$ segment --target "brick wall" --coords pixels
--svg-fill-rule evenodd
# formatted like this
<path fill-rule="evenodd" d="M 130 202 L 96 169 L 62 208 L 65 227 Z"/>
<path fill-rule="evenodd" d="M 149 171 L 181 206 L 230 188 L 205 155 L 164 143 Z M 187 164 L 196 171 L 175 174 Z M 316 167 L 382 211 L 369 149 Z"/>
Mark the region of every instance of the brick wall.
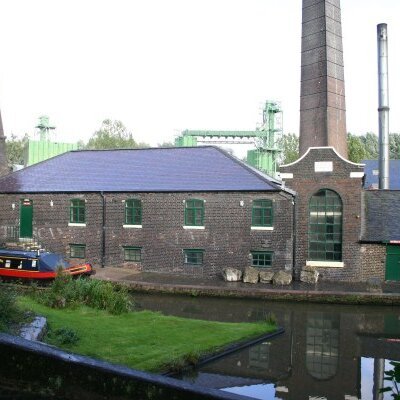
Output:
<path fill-rule="evenodd" d="M 385 274 L 386 266 L 385 268 L 386 258 L 386 246 L 382 244 L 364 244 L 361 246 L 362 262 L 361 260 L 362 270 L 362 280 L 366 280 L 369 278 L 378 278 L 381 280 L 385 280 Z"/>
<path fill-rule="evenodd" d="M 286 179 L 286 185 L 297 192 L 296 203 L 296 247 L 295 276 L 299 277 L 301 269 L 305 266 L 308 259 L 309 204 L 311 196 L 321 189 L 329 189 L 335 191 L 341 198 L 343 206 L 342 222 L 343 226 L 342 253 L 344 268 L 318 267 L 321 280 L 361 281 L 361 256 L 359 243 L 361 230 L 361 200 L 362 178 L 350 178 L 350 172 L 363 172 L 363 168 L 355 164 L 349 162 L 338 156 L 332 148 L 313 148 L 303 157 L 294 163 L 280 168 L 281 173 L 290 173 L 294 176 L 290 179 Z M 332 172 L 315 172 L 315 162 L 332 162 Z"/>
<path fill-rule="evenodd" d="M 242 269 L 250 263 L 249 254 L 251 250 L 262 250 L 274 252 L 272 269 L 292 269 L 292 240 L 293 214 L 292 197 L 284 192 L 276 193 L 248 192 L 207 192 L 205 193 L 127 193 L 105 194 L 105 256 L 104 261 L 106 266 L 124 266 L 145 271 L 168 272 L 213 276 L 220 274 L 222 269 L 229 266 Z M 69 255 L 70 244 L 86 244 L 86 260 L 97 266 L 101 265 L 102 237 L 103 199 L 99 193 L 79 194 L 52 194 L 0 195 L 0 219 L 1 223 L 0 240 L 4 242 L 6 226 L 18 225 L 20 201 L 24 196 L 33 201 L 33 229 L 39 240 L 40 244 L 48 250 Z M 270 231 L 251 231 L 252 200 L 266 198 L 273 200 L 274 208 L 274 229 Z M 205 201 L 204 229 L 184 229 L 184 201 L 191 198 L 201 199 Z M 130 198 L 136 198 L 142 200 L 142 228 L 124 228 L 125 205 L 124 201 Z M 69 226 L 69 208 L 71 198 L 83 198 L 86 202 L 86 226 Z M 183 249 L 204 249 L 204 261 L 202 266 L 190 266 L 184 265 Z M 124 261 L 123 246 L 142 247 L 142 261 L 138 263 Z"/>

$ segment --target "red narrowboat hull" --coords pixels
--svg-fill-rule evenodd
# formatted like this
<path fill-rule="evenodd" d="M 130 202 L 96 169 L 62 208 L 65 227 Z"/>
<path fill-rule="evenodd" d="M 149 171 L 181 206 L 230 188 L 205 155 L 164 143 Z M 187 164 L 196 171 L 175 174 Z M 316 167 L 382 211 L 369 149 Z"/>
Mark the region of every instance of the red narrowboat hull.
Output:
<path fill-rule="evenodd" d="M 27 279 L 44 280 L 49 279 L 53 279 L 57 276 L 57 271 L 48 271 L 44 272 L 40 271 L 31 271 L 19 269 L 0 268 L 0 277 L 10 278 Z M 86 276 L 96 274 L 90 263 L 78 265 L 73 266 L 63 269 L 63 273 L 69 274 L 73 276 Z"/>

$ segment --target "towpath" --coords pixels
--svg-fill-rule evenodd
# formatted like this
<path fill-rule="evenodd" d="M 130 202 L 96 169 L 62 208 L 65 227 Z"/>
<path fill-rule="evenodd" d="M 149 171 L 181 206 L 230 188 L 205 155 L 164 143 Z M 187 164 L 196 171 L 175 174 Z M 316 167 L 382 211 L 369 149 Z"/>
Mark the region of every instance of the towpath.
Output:
<path fill-rule="evenodd" d="M 299 282 L 294 282 L 286 286 L 277 286 L 263 283 L 251 284 L 240 282 L 224 282 L 221 277 L 213 279 L 186 275 L 178 275 L 143 272 L 135 272 L 127 268 L 107 267 L 98 269 L 94 279 L 107 280 L 127 284 L 132 290 L 141 292 L 176 293 L 197 296 L 256 298 L 269 300 L 301 301 L 331 303 L 354 304 L 373 304 L 400 305 L 400 282 L 384 283 L 377 285 L 369 285 L 365 283 L 347 283 L 319 282 L 315 284 L 307 284 Z"/>

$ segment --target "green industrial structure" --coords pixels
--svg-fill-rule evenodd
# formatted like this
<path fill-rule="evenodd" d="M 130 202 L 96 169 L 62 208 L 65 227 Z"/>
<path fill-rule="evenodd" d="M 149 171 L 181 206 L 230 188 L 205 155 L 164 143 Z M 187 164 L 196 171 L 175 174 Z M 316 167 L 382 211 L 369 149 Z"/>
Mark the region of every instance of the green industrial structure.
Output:
<path fill-rule="evenodd" d="M 279 143 L 282 136 L 282 110 L 278 102 L 266 101 L 263 111 L 263 121 L 261 127 L 253 131 L 222 131 L 200 130 L 185 130 L 175 141 L 175 145 L 181 147 L 196 146 L 201 143 L 236 144 L 253 144 L 256 148 L 247 151 L 247 162 L 252 166 L 266 173 L 271 176 L 276 177 L 278 160 L 281 150 Z"/>
<path fill-rule="evenodd" d="M 24 149 L 24 166 L 29 166 L 66 152 L 78 149 L 78 143 L 72 143 L 56 142 L 51 140 L 51 133 L 55 128 L 55 126 L 51 125 L 47 116 L 40 116 L 38 125 L 37 125 L 39 140 L 28 140 Z"/>

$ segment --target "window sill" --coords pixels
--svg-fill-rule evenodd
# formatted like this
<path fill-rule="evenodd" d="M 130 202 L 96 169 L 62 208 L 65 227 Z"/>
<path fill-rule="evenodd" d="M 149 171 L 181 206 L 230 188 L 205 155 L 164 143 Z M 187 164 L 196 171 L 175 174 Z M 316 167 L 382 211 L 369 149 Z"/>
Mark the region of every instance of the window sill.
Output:
<path fill-rule="evenodd" d="M 306 261 L 306 266 L 319 267 L 338 268 L 343 268 L 344 266 L 344 262 L 326 261 Z"/>
<path fill-rule="evenodd" d="M 125 224 L 124 223 L 123 228 L 134 229 L 141 229 L 142 227 L 142 225 L 135 225 Z"/>
<path fill-rule="evenodd" d="M 184 225 L 183 228 L 186 229 L 200 230 L 204 230 L 205 228 L 205 226 L 188 226 Z"/>
<path fill-rule="evenodd" d="M 68 225 L 68 226 L 79 227 L 86 227 L 86 223 L 73 223 L 69 222 Z"/>
<path fill-rule="evenodd" d="M 266 227 L 251 226 L 251 230 L 260 231 L 273 231 L 274 229 L 274 227 L 270 227 L 264 226 Z"/>

